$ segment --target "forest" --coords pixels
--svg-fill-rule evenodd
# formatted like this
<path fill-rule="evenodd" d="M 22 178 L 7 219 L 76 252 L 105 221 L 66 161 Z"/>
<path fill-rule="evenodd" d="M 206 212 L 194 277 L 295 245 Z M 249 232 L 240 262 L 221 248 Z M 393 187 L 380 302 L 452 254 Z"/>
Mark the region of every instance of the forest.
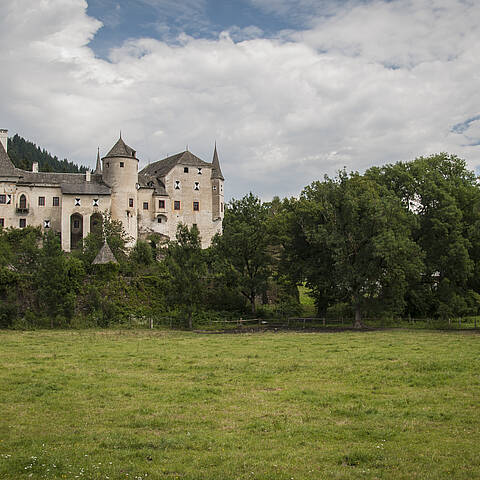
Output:
<path fill-rule="evenodd" d="M 364 173 L 341 171 L 333 178 L 328 176 L 305 187 L 298 198 L 277 198 L 265 203 L 251 193 L 229 202 L 226 209 L 222 235 L 215 237 L 211 247 L 201 250 L 198 229 L 180 225 L 175 239 L 164 244 L 153 236 L 127 249 L 128 240 L 119 223 L 103 212 L 103 232 L 91 232 L 78 250 L 68 253 L 61 251 L 59 237 L 52 232 L 45 234 L 34 228 L 0 230 L 0 328 L 60 327 L 104 327 L 151 321 L 173 327 L 192 329 L 225 319 L 272 317 L 295 317 L 306 315 L 299 301 L 299 287 L 311 297 L 318 317 L 342 317 L 358 328 L 371 318 L 426 318 L 447 321 L 457 317 L 476 316 L 480 308 L 480 192 L 475 174 L 467 168 L 465 161 L 453 155 L 442 153 L 369 169 Z M 119 264 L 93 265 L 93 260 L 106 240 Z"/>
<path fill-rule="evenodd" d="M 88 167 L 80 166 L 66 159 L 60 160 L 56 156 L 52 156 L 49 152 L 39 147 L 34 143 L 23 138 L 16 133 L 14 136 L 8 139 L 8 154 L 14 165 L 22 170 L 31 171 L 33 162 L 37 162 L 40 172 L 80 173 L 85 173 Z"/>

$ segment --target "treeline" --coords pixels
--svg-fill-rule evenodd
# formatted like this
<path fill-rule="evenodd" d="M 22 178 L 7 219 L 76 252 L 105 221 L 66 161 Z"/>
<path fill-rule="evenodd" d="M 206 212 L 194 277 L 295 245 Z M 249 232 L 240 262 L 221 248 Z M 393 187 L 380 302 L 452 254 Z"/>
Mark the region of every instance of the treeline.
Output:
<path fill-rule="evenodd" d="M 216 236 L 210 248 L 201 250 L 198 229 L 179 225 L 175 241 L 164 243 L 154 236 L 139 242 L 129 252 L 125 247 L 127 239 L 120 225 L 105 214 L 103 229 L 107 241 L 119 264 L 92 265 L 105 239 L 99 232 L 90 233 L 78 251 L 66 255 L 61 249 L 59 239 L 51 233 L 43 237 L 36 228 L 0 231 L 0 326 L 107 326 L 151 319 L 158 323 L 189 328 L 221 319 L 270 314 L 285 318 L 302 314 L 297 287 L 306 286 L 314 301 L 318 315 L 348 318 L 359 328 L 366 318 L 419 318 L 446 319 L 479 314 L 480 303 L 480 192 L 475 175 L 467 169 L 464 161 L 455 156 L 441 154 L 367 170 L 363 175 L 341 171 L 336 177 L 314 182 L 303 190 L 300 197 L 263 203 L 252 194 L 230 202 L 225 213 L 222 236 Z"/>
<path fill-rule="evenodd" d="M 85 173 L 88 168 L 74 164 L 66 159 L 59 160 L 57 156 L 53 156 L 44 149 L 42 149 L 35 144 L 15 134 L 14 136 L 8 139 L 8 152 L 9 156 L 16 167 L 24 170 L 31 171 L 33 162 L 38 162 L 40 172 L 80 173 Z"/>

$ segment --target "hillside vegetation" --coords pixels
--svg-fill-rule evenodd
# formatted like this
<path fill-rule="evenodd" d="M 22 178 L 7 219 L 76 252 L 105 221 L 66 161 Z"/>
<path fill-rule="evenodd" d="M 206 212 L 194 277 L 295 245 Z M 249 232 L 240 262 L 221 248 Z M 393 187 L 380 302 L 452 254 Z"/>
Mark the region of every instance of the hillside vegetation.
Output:
<path fill-rule="evenodd" d="M 45 150 L 41 148 L 32 142 L 27 140 L 16 134 L 8 140 L 8 153 L 12 161 L 16 167 L 24 170 L 31 171 L 33 162 L 38 162 L 40 172 L 82 173 L 86 172 L 87 168 L 76 164 L 66 159 L 60 160 Z"/>

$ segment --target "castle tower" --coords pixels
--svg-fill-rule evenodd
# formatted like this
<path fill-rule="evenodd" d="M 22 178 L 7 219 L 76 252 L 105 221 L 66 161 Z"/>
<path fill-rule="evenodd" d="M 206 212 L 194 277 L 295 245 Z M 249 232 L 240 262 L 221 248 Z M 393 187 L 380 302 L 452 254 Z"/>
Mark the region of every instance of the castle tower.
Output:
<path fill-rule="evenodd" d="M 224 178 L 221 170 L 217 152 L 216 143 L 215 145 L 212 163 L 212 172 L 211 176 L 212 188 L 212 220 L 223 220 L 224 214 L 224 189 L 223 191 Z"/>
<path fill-rule="evenodd" d="M 135 150 L 125 144 L 121 137 L 117 142 L 102 160 L 102 177 L 104 181 L 111 189 L 111 213 L 113 219 L 121 221 L 125 231 L 131 238 L 130 245 L 133 245 L 137 239 L 137 193 L 138 171 L 138 161 Z"/>

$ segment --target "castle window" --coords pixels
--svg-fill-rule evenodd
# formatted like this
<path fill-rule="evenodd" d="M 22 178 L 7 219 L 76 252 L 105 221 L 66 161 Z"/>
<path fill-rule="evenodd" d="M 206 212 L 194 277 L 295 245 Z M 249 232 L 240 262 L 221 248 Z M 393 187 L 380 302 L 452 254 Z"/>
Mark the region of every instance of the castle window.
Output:
<path fill-rule="evenodd" d="M 198 201 L 194 201 L 193 204 L 193 211 L 199 211 L 199 203 Z"/>
<path fill-rule="evenodd" d="M 4 222 L 4 218 L 0 218 L 0 227 L 4 227 L 5 223 Z"/>
<path fill-rule="evenodd" d="M 143 208 L 144 210 L 148 210 L 148 202 L 143 202 Z"/>
<path fill-rule="evenodd" d="M 107 169 L 108 167 L 109 169 L 110 164 L 108 161 L 106 164 Z"/>
<path fill-rule="evenodd" d="M 202 169 L 203 168 L 199 167 L 196 169 L 198 170 L 198 174 L 201 175 L 202 173 Z"/>
<path fill-rule="evenodd" d="M 53 206 L 59 206 L 59 197 L 53 197 Z"/>
<path fill-rule="evenodd" d="M 25 228 L 26 226 L 26 220 L 25 218 L 21 218 L 20 220 L 19 218 L 19 228 Z"/>
<path fill-rule="evenodd" d="M 99 199 L 93 199 L 93 205 L 94 207 L 98 207 L 99 205 Z"/>
<path fill-rule="evenodd" d="M 74 206 L 79 206 L 81 205 L 81 201 L 80 198 L 75 198 L 75 202 Z"/>
<path fill-rule="evenodd" d="M 44 220 L 44 228 L 50 228 L 50 220 Z"/>
<path fill-rule="evenodd" d="M 26 209 L 26 197 L 23 193 L 20 197 L 19 202 L 19 208 L 22 209 Z"/>
<path fill-rule="evenodd" d="M 175 183 L 175 184 L 174 188 L 178 190 L 180 189 L 180 181 L 176 180 Z"/>
<path fill-rule="evenodd" d="M 129 207 L 132 208 L 134 207 L 134 200 L 133 198 L 129 198 Z"/>
<path fill-rule="evenodd" d="M 120 167 L 123 168 L 124 166 L 124 162 L 120 162 Z"/>
<path fill-rule="evenodd" d="M 39 196 L 38 199 L 38 205 L 41 206 L 45 206 L 45 197 L 43 196 Z"/>
<path fill-rule="evenodd" d="M 163 209 L 164 207 L 165 209 L 165 200 L 159 200 L 159 208 Z"/>
<path fill-rule="evenodd" d="M 195 182 L 194 186 L 194 190 L 199 190 L 199 182 Z"/>
<path fill-rule="evenodd" d="M 6 204 L 6 195 L 4 194 L 0 194 L 0 204 Z"/>
<path fill-rule="evenodd" d="M 6 203 L 7 205 L 11 204 L 11 200 L 12 196 L 11 194 L 7 194 L 6 197 L 7 197 L 6 199 Z"/>
<path fill-rule="evenodd" d="M 184 173 L 189 173 L 189 168 L 188 167 L 184 167 Z"/>
<path fill-rule="evenodd" d="M 73 228 L 77 229 L 80 228 L 80 220 L 76 219 L 74 219 L 73 224 Z"/>
<path fill-rule="evenodd" d="M 174 201 L 174 210 L 180 210 L 181 203 L 179 202 L 181 201 Z"/>
<path fill-rule="evenodd" d="M 162 217 L 159 215 L 157 218 L 157 222 L 160 223 L 162 223 Z"/>
<path fill-rule="evenodd" d="M 215 190 L 216 192 L 217 188 L 216 185 L 215 185 L 212 187 L 214 192 Z"/>

